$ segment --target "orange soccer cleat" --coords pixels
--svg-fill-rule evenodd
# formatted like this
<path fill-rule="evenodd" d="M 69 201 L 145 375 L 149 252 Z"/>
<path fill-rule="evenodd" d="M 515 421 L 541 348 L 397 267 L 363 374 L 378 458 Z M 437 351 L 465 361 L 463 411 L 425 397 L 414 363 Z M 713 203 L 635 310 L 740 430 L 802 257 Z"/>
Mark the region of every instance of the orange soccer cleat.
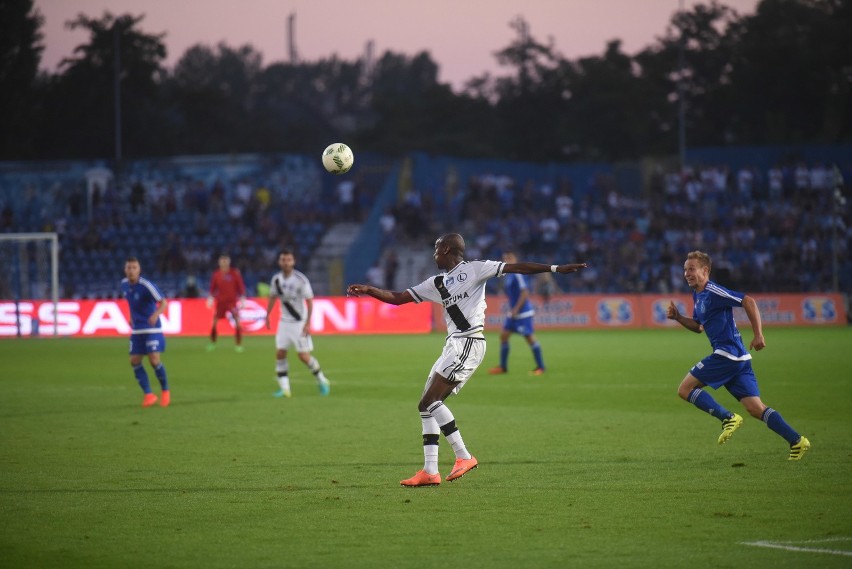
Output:
<path fill-rule="evenodd" d="M 170 402 L 170 392 L 169 390 L 165 390 L 161 392 L 160 404 L 163 408 L 169 406 Z"/>
<path fill-rule="evenodd" d="M 409 487 L 438 486 L 441 482 L 441 478 L 439 473 L 431 474 L 426 473 L 425 470 L 419 470 L 413 477 L 400 481 L 401 486 Z"/>
<path fill-rule="evenodd" d="M 152 406 L 156 403 L 158 399 L 156 395 L 152 393 L 146 393 L 143 398 L 142 407 L 148 407 Z"/>
<path fill-rule="evenodd" d="M 472 455 L 470 459 L 457 458 L 450 474 L 445 478 L 449 483 L 463 476 L 472 470 L 477 468 L 479 462 Z"/>
<path fill-rule="evenodd" d="M 536 376 L 540 376 L 544 374 L 546 369 L 542 368 L 535 368 L 528 373 L 531 375 Z"/>
<path fill-rule="evenodd" d="M 494 375 L 505 374 L 507 373 L 507 369 L 500 367 L 493 367 L 495 368 L 490 368 L 488 371 L 489 374 Z"/>

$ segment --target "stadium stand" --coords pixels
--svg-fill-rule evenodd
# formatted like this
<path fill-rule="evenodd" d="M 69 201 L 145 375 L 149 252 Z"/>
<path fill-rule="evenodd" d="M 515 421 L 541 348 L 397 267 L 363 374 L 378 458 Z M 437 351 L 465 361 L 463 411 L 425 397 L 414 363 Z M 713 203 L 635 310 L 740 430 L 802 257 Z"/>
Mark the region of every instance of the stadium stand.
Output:
<path fill-rule="evenodd" d="M 703 248 L 714 257 L 714 272 L 734 288 L 751 292 L 833 291 L 835 277 L 841 292 L 852 293 L 852 265 L 848 253 L 852 237 L 846 180 L 852 179 L 852 152 L 846 147 L 828 147 L 805 152 L 771 148 L 741 150 L 697 149 L 689 157 L 690 166 L 681 170 L 650 160 L 640 165 L 541 165 L 414 155 L 393 167 L 389 159 L 361 155 L 355 176 L 335 177 L 321 172 L 318 159 L 296 155 L 203 156 L 131 161 L 118 174 L 99 162 L 0 163 L 0 232 L 57 231 L 61 240 L 60 280 L 65 298 L 114 297 L 125 257 L 135 255 L 171 297 L 204 292 L 219 251 L 229 251 L 252 291 L 275 271 L 275 256 L 280 247 L 295 247 L 301 267 L 317 271 L 316 294 L 341 294 L 344 283 L 365 280 L 368 271 L 391 274 L 385 280 L 402 287 L 432 274 L 431 243 L 441 232 L 458 231 L 466 235 L 469 258 L 496 258 L 509 246 L 526 259 L 588 261 L 592 267 L 579 278 L 559 281 L 565 292 L 682 292 L 682 259 L 688 250 Z M 329 251 L 316 255 L 325 238 Z"/>
<path fill-rule="evenodd" d="M 699 151 L 696 156 L 719 161 L 707 164 L 696 161 L 682 170 L 649 161 L 643 168 L 630 171 L 611 165 L 539 166 L 416 156 L 410 173 L 400 173 L 399 197 L 389 211 L 391 235 L 380 238 L 387 244 L 375 259 L 403 251 L 407 276 L 414 269 L 422 279 L 433 271 L 428 243 L 444 231 L 459 231 L 466 236 L 469 258 L 498 258 L 504 248 L 513 247 L 526 259 L 587 261 L 592 265 L 580 278 L 560 281 L 566 292 L 670 292 L 683 290 L 682 261 L 688 251 L 701 247 L 714 257 L 714 273 L 737 289 L 753 292 L 829 291 L 834 289 L 836 251 L 838 289 L 848 295 L 852 290 L 852 264 L 848 254 L 852 232 L 849 209 L 844 205 L 849 191 L 844 183 L 852 174 L 852 152 L 832 147 L 806 162 L 804 153 L 775 148 L 751 149 L 742 156 L 733 151 Z"/>

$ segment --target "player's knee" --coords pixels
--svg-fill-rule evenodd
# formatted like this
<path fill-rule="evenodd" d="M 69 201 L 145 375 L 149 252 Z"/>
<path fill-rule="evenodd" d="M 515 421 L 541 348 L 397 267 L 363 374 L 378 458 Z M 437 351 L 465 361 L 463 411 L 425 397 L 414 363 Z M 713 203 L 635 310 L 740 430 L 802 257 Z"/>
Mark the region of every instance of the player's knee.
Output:
<path fill-rule="evenodd" d="M 419 412 L 423 413 L 427 412 L 429 408 L 436 400 L 436 399 L 425 394 L 421 399 L 418 404 L 418 408 Z"/>
<path fill-rule="evenodd" d="M 757 419 L 762 419 L 763 414 L 767 407 L 760 399 L 759 397 L 753 396 L 745 397 L 740 400 L 746 411 L 753 417 Z"/>
<path fill-rule="evenodd" d="M 756 405 L 752 404 L 750 405 L 746 405 L 746 411 L 753 417 L 757 419 L 762 419 L 763 413 L 765 411 L 766 407 L 762 405 Z"/>
<path fill-rule="evenodd" d="M 687 386 L 682 383 L 678 388 L 677 394 L 680 398 L 684 400 L 688 400 L 689 396 L 693 389 L 691 386 Z"/>

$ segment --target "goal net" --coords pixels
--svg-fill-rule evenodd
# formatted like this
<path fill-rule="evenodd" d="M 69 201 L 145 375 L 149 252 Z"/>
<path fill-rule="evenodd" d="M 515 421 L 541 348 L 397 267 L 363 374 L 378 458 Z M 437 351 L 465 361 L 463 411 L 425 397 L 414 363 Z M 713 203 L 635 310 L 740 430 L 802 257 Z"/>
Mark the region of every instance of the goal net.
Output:
<path fill-rule="evenodd" d="M 55 335 L 57 328 L 57 304 L 59 300 L 58 237 L 56 233 L 0 233 L 0 319 L 0 326 L 6 331 L 14 330 L 14 334 L 2 334 L 19 336 L 32 335 L 39 335 L 39 317 L 31 316 L 32 300 L 52 301 L 52 310 L 49 310 L 44 323 L 49 324 Z M 41 317 L 46 316 L 42 310 Z"/>

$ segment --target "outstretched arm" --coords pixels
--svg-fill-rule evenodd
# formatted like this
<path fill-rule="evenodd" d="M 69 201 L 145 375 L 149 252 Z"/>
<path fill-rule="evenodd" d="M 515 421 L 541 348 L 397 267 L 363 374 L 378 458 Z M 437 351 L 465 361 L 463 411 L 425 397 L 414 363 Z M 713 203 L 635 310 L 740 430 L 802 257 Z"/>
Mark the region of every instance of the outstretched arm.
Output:
<path fill-rule="evenodd" d="M 667 308 L 667 318 L 674 320 L 681 324 L 685 328 L 696 333 L 700 333 L 703 332 L 703 326 L 695 320 L 681 315 L 674 302 L 670 302 L 670 304 Z"/>
<path fill-rule="evenodd" d="M 576 272 L 588 266 L 586 263 L 572 264 L 550 265 L 532 262 L 521 262 L 517 263 L 506 263 L 503 268 L 503 273 L 536 274 L 540 273 L 553 272 L 564 274 Z"/>
<path fill-rule="evenodd" d="M 413 302 L 414 300 L 408 291 L 401 292 L 379 289 L 373 286 L 361 284 L 351 284 L 347 289 L 347 295 L 358 297 L 364 295 L 370 296 L 376 299 L 389 304 L 398 305 Z"/>
<path fill-rule="evenodd" d="M 751 324 L 754 336 L 749 346 L 756 351 L 762 350 L 766 345 L 765 339 L 762 332 L 762 321 L 760 313 L 755 300 L 751 297 L 747 295 L 743 297 L 742 305 Z"/>

